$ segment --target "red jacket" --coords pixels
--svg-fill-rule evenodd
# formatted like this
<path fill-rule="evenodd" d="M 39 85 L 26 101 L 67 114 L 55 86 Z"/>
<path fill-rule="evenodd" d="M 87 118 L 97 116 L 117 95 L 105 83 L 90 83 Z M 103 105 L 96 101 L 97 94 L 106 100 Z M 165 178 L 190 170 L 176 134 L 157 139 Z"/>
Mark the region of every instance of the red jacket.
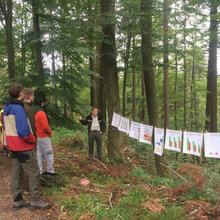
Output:
<path fill-rule="evenodd" d="M 36 133 L 37 137 L 43 138 L 44 137 L 51 137 L 52 133 L 49 125 L 46 113 L 43 111 L 38 111 L 37 113 L 36 111 L 35 118 Z"/>

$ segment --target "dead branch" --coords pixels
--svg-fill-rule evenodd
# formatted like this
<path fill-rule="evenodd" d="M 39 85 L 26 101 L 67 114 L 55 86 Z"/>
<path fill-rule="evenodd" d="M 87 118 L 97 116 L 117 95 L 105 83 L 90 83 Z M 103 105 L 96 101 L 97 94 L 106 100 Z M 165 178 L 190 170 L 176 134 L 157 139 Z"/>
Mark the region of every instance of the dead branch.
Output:
<path fill-rule="evenodd" d="M 179 174 L 169 167 L 162 163 L 160 163 L 160 164 L 168 169 L 173 173 L 179 177 L 186 182 L 189 182 Z"/>

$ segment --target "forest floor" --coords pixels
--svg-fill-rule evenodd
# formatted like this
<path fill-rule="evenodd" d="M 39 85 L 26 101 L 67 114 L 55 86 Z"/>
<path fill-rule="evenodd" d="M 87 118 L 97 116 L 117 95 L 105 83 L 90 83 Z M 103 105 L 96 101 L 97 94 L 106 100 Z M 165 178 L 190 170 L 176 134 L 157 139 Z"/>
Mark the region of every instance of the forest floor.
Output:
<path fill-rule="evenodd" d="M 21 219 L 68 219 L 90 220 L 101 219 L 118 219 L 131 220 L 136 219 L 157 220 L 205 219 L 215 219 L 220 220 L 220 174 L 207 176 L 204 172 L 205 168 L 198 167 L 191 164 L 179 164 L 176 171 L 187 179 L 187 183 L 175 175 L 169 173 L 167 177 L 160 177 L 156 175 L 154 165 L 154 158 L 151 152 L 144 152 L 146 160 L 140 154 L 130 150 L 125 145 L 126 159 L 124 163 L 112 164 L 104 156 L 104 164 L 96 160 L 89 161 L 87 157 L 86 147 L 75 147 L 71 146 L 72 140 L 68 139 L 57 146 L 54 145 L 55 159 L 55 169 L 65 180 L 64 186 L 54 186 L 50 188 L 42 187 L 44 198 L 52 204 L 52 209 L 45 211 L 31 211 L 27 209 L 22 209 L 16 212 L 12 211 L 12 201 L 9 188 L 10 174 L 10 158 L 4 156 L 0 153 L 0 220 Z M 82 180 L 88 180 L 89 184 L 85 186 L 82 184 Z"/>
<path fill-rule="evenodd" d="M 13 203 L 12 201 L 12 197 L 10 191 L 10 174 L 11 162 L 10 157 L 4 155 L 2 151 L 0 151 L 0 220 L 30 220 L 28 219 L 37 220 L 46 220 L 44 219 L 52 220 L 59 219 L 55 216 L 57 216 L 56 207 L 55 203 L 47 197 L 46 199 L 44 196 L 44 199 L 51 202 L 52 204 L 52 209 L 44 211 L 39 210 L 35 211 L 24 208 L 17 211 L 13 211 L 12 208 Z M 29 199 L 24 194 L 24 199 Z"/>

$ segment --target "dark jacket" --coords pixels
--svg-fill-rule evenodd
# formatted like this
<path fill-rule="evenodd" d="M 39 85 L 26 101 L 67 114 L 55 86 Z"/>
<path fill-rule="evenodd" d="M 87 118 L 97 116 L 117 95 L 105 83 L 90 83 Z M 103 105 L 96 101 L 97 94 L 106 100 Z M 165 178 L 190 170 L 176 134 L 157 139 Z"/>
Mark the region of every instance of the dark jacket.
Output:
<path fill-rule="evenodd" d="M 92 114 L 90 115 L 88 115 L 85 120 L 80 120 L 81 124 L 86 125 L 88 125 L 88 133 L 90 133 L 91 129 L 92 122 L 93 118 L 92 120 Z M 98 115 L 98 120 L 100 128 L 100 130 L 103 134 L 105 131 L 105 123 L 102 116 L 100 115 Z"/>
<path fill-rule="evenodd" d="M 25 102 L 24 103 L 24 108 L 29 119 L 31 127 L 32 130 L 34 135 L 36 136 L 36 132 L 35 121 L 35 113 L 31 103 Z"/>

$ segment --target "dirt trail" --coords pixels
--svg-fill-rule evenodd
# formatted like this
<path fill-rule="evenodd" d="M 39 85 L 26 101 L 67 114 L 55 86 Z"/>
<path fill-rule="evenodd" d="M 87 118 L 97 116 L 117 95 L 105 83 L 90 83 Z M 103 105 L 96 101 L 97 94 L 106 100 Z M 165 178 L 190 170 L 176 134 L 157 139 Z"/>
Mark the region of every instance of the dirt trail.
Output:
<path fill-rule="evenodd" d="M 13 211 L 12 208 L 12 197 L 10 191 L 10 171 L 11 167 L 10 162 L 10 157 L 4 156 L 1 150 L 0 152 L 0 220 L 29 220 L 27 219 L 36 220 L 54 220 L 58 219 L 56 216 L 56 209 L 57 208 L 52 205 L 52 209 L 44 211 L 38 210 L 30 210 L 26 208 L 21 209 L 17 211 Z"/>

